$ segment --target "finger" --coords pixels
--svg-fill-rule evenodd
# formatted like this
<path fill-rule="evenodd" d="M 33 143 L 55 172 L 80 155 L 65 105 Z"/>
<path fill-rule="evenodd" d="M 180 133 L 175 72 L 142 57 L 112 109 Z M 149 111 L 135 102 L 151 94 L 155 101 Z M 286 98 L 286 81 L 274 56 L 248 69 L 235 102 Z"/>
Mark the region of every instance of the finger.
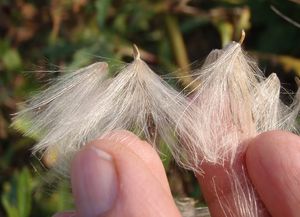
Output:
<path fill-rule="evenodd" d="M 234 216 L 241 217 L 244 215 L 242 214 L 247 208 L 250 211 L 255 212 L 256 205 L 249 202 L 252 201 L 245 199 L 246 198 L 253 197 L 247 193 L 251 193 L 252 188 L 249 183 L 244 165 L 244 156 L 242 155 L 238 157 L 234 167 L 230 166 L 230 162 L 228 162 L 223 165 L 216 165 L 207 163 L 203 163 L 200 168 L 204 171 L 204 175 L 198 174 L 197 177 L 199 184 L 200 184 L 203 195 L 208 206 L 212 217 L 217 217 Z M 269 216 L 266 210 L 261 207 L 258 211 L 261 217 L 265 217 Z M 241 193 L 245 193 L 246 197 L 244 199 Z M 260 201 L 257 201 L 258 207 L 260 207 Z"/>
<path fill-rule="evenodd" d="M 158 175 L 154 175 L 158 171 L 162 171 L 162 168 L 154 168 L 158 166 L 162 167 L 159 158 L 151 156 L 152 150 L 147 143 L 141 141 L 136 137 L 129 135 L 127 139 L 121 141 L 117 139 L 111 139 L 111 136 L 98 140 L 88 145 L 76 155 L 72 163 L 71 176 L 72 187 L 78 216 L 83 217 L 108 217 L 117 216 L 128 217 L 143 216 L 147 217 L 162 216 L 180 216 L 172 198 L 164 183 Z M 137 143 L 135 147 L 139 147 L 143 151 L 133 151 L 133 143 Z M 149 159 L 153 160 L 153 166 L 149 165 Z M 118 137 L 118 133 L 112 137 Z"/>
<path fill-rule="evenodd" d="M 231 216 L 229 212 L 234 212 L 235 209 L 234 204 L 234 194 L 231 187 L 231 182 L 229 178 L 228 174 L 223 166 L 204 163 L 201 166 L 204 172 L 204 175 L 197 175 L 198 182 L 200 183 L 202 193 L 209 208 L 212 217 L 220 217 Z"/>
<path fill-rule="evenodd" d="M 167 177 L 162 163 L 159 157 L 159 156 L 153 147 L 148 143 L 146 141 L 140 140 L 140 138 L 134 134 L 128 131 L 124 130 L 119 130 L 121 131 L 117 131 L 110 133 L 104 137 L 106 138 L 105 139 L 116 142 L 120 143 L 124 146 L 128 148 L 143 160 L 152 173 L 165 189 L 165 190 L 171 194 L 171 193 Z"/>
<path fill-rule="evenodd" d="M 249 175 L 257 191 L 265 205 L 273 217 L 289 216 L 290 217 L 299 216 L 300 204 L 300 137 L 290 133 L 277 131 L 262 134 L 251 142 L 246 153 L 246 163 Z"/>

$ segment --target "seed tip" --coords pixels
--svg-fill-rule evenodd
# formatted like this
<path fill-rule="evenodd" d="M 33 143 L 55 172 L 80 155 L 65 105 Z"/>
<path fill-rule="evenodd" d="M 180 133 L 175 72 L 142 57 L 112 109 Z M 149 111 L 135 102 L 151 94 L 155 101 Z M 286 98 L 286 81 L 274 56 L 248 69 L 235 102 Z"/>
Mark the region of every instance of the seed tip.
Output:
<path fill-rule="evenodd" d="M 298 88 L 300 87 L 300 81 L 299 77 L 295 76 L 294 80 L 295 80 L 296 83 Z"/>
<path fill-rule="evenodd" d="M 138 48 L 136 44 L 133 44 L 133 56 L 135 60 L 141 59 L 140 58 L 140 53 Z"/>
<path fill-rule="evenodd" d="M 245 38 L 246 34 L 244 30 L 245 29 L 242 29 L 241 36 L 240 41 L 239 39 L 239 44 L 242 44 Z"/>

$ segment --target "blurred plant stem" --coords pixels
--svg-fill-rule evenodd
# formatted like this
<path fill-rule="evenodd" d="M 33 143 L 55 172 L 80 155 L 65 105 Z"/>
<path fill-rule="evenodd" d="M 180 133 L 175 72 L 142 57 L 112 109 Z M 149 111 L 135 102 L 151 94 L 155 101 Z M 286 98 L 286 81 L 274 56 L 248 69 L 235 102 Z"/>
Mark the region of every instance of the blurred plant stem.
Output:
<path fill-rule="evenodd" d="M 183 38 L 182 34 L 181 32 L 177 21 L 176 18 L 170 15 L 166 15 L 165 17 L 165 21 L 169 37 L 176 61 L 178 65 L 182 70 L 178 70 L 175 72 L 183 84 L 184 86 L 188 86 L 192 81 L 192 78 L 190 74 L 190 69 L 188 56 L 185 44 Z"/>
<path fill-rule="evenodd" d="M 232 24 L 226 21 L 222 21 L 217 24 L 216 25 L 217 28 L 221 37 L 222 47 L 224 47 L 232 41 L 233 35 L 234 30 Z"/>

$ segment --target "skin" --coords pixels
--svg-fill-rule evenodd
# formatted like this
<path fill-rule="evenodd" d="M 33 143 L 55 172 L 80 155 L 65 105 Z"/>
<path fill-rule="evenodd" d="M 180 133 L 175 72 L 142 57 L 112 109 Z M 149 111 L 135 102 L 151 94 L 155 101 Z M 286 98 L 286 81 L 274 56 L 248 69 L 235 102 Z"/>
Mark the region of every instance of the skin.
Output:
<path fill-rule="evenodd" d="M 177 217 L 181 216 L 174 203 L 163 166 L 157 153 L 150 145 L 131 133 L 125 131 L 121 131 L 93 142 L 89 144 L 77 154 L 72 163 L 71 179 L 76 208 L 74 212 L 57 213 L 54 217 L 69 217 L 73 216 L 80 217 L 155 217 L 167 216 Z M 261 216 L 284 217 L 294 217 L 299 216 L 300 204 L 300 137 L 290 133 L 278 131 L 264 133 L 247 142 L 247 150 L 241 158 L 244 162 L 249 177 L 267 211 Z M 228 180 L 222 167 L 200 165 L 207 176 L 198 175 L 197 178 L 207 202 L 211 213 L 213 217 L 223 217 L 224 215 L 218 202 L 216 193 L 212 189 L 211 178 L 216 177 L 215 181 L 216 187 L 222 191 L 226 200 L 231 201 L 233 197 Z M 112 157 L 106 162 L 106 152 Z M 95 155 L 95 150 L 101 150 L 100 155 Z M 88 174 L 88 179 L 84 171 L 94 171 Z M 97 188 L 101 189 L 103 183 L 103 190 L 97 192 Z M 126 136 L 126 140 L 117 139 Z M 104 174 L 113 174 L 107 176 Z"/>

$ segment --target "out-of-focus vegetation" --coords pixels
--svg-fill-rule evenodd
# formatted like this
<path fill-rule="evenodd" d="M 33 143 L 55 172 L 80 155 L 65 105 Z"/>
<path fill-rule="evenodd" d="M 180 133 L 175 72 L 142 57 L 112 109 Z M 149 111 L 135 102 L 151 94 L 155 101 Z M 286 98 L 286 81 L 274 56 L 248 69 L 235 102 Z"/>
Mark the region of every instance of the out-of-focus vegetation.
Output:
<path fill-rule="evenodd" d="M 31 156 L 30 149 L 34 143 L 34 139 L 22 137 L 20 133 L 9 127 L 11 122 L 11 114 L 18 110 L 17 103 L 26 99 L 32 92 L 42 86 L 43 82 L 60 73 L 45 73 L 66 67 L 77 68 L 101 59 L 110 61 L 121 60 L 126 61 L 130 60 L 132 43 L 138 44 L 143 58 L 162 73 L 175 71 L 179 73 L 178 68 L 188 69 L 190 63 L 205 57 L 211 49 L 220 48 L 231 40 L 238 40 L 242 29 L 246 30 L 247 34 L 244 46 L 254 57 L 258 58 L 266 74 L 277 72 L 286 89 L 295 90 L 293 77 L 300 74 L 300 29 L 287 22 L 270 9 L 271 5 L 296 22 L 300 22 L 300 0 L 272 0 L 190 0 L 96 0 L 92 1 L 82 0 L 50 0 L 46 1 L 30 0 L 0 0 L 0 196 L 0 216 L 17 217 L 40 216 L 51 216 L 55 211 L 72 208 L 72 201 L 68 187 L 55 183 L 49 184 Z M 192 174 L 180 170 L 166 157 L 165 164 L 174 195 L 191 196 L 198 198 L 202 202 L 200 190 Z M 182 81 L 180 87 L 184 86 L 186 81 Z M 46 166 L 50 163 L 44 159 Z"/>

